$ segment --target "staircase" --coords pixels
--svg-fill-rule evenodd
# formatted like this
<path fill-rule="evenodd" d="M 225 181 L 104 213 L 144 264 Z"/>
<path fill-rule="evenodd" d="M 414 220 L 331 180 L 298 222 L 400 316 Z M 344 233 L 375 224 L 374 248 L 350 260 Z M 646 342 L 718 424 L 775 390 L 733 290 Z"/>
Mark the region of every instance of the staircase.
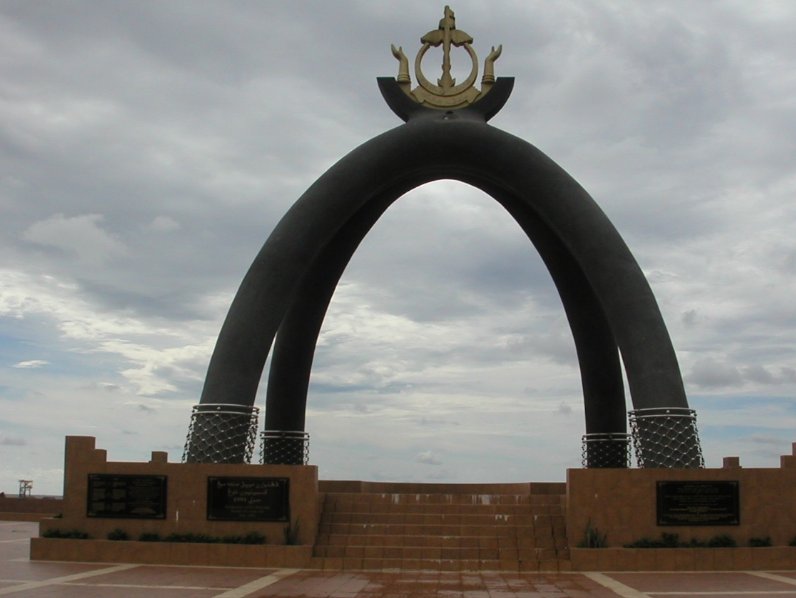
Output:
<path fill-rule="evenodd" d="M 465 571 L 470 570 L 530 571 L 570 571 L 564 512 L 564 484 L 478 484 L 478 493 L 460 491 L 462 486 L 428 485 L 371 484 L 385 492 L 325 492 L 323 506 L 312 566 L 327 569 L 387 569 Z"/>

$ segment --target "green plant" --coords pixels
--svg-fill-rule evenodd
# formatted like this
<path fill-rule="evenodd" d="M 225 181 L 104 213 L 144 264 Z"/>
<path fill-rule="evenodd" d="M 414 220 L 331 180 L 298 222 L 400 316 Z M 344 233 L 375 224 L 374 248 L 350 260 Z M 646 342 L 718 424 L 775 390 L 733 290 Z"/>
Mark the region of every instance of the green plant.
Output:
<path fill-rule="evenodd" d="M 708 547 L 736 547 L 737 545 L 736 541 L 731 537 L 725 534 L 720 534 L 709 539 L 707 543 Z"/>
<path fill-rule="evenodd" d="M 792 538 L 788 544 L 788 545 L 792 547 L 796 547 L 796 537 L 795 537 L 793 538 Z"/>
<path fill-rule="evenodd" d="M 663 546 L 660 540 L 656 540 L 645 537 L 642 538 L 633 542 L 624 545 L 625 548 L 658 548 Z"/>
<path fill-rule="evenodd" d="M 250 532 L 243 536 L 242 544 L 265 544 L 267 540 L 266 536 L 257 532 Z"/>
<path fill-rule="evenodd" d="M 125 541 L 130 539 L 129 534 L 120 528 L 116 528 L 107 534 L 107 539 L 114 541 Z"/>
<path fill-rule="evenodd" d="M 578 547 L 585 548 L 602 548 L 607 546 L 607 533 L 601 533 L 595 526 L 593 528 L 589 519 L 584 534 L 584 538 L 578 545 Z"/>
<path fill-rule="evenodd" d="M 629 544 L 623 546 L 627 548 L 674 548 L 676 547 L 687 546 L 687 544 L 681 543 L 677 534 L 666 533 L 662 533 L 660 539 L 651 539 L 645 537 Z M 692 540 L 693 544 L 696 541 Z"/>
<path fill-rule="evenodd" d="M 42 537 L 51 538 L 76 539 L 87 539 L 91 537 L 87 533 L 77 530 L 67 530 L 65 531 L 57 529 L 49 529 L 42 532 Z"/>
<path fill-rule="evenodd" d="M 244 535 L 232 535 L 220 537 L 199 533 L 173 533 L 161 538 L 160 534 L 154 533 L 142 533 L 137 540 L 145 542 L 158 542 L 195 543 L 216 543 L 257 545 L 266 543 L 266 536 L 256 531 L 252 531 Z"/>
<path fill-rule="evenodd" d="M 245 535 L 241 536 L 242 535 L 226 536 L 220 539 L 222 543 L 237 544 L 250 544 L 248 545 L 262 544 L 266 544 L 266 536 L 258 532 L 250 532 Z"/>
<path fill-rule="evenodd" d="M 298 517 L 293 525 L 289 521 L 284 529 L 284 539 L 286 545 L 297 545 L 300 528 L 300 523 Z"/>
<path fill-rule="evenodd" d="M 165 537 L 164 541 L 168 542 L 191 543 L 220 543 L 221 538 L 205 534 L 183 533 L 185 534 L 173 533 Z"/>
<path fill-rule="evenodd" d="M 681 545 L 678 534 L 668 533 L 661 533 L 661 542 L 663 547 L 668 548 L 673 548 L 680 547 Z"/>
<path fill-rule="evenodd" d="M 662 533 L 660 539 L 643 538 L 629 544 L 625 544 L 624 547 L 629 548 L 686 548 L 709 547 L 731 547 L 736 546 L 735 540 L 729 536 L 725 535 L 718 535 L 706 541 L 693 538 L 686 542 L 680 540 L 678 534 L 666 533 Z"/>
<path fill-rule="evenodd" d="M 230 544 L 243 544 L 243 536 L 237 535 L 230 535 L 221 537 L 221 543 Z"/>
<path fill-rule="evenodd" d="M 749 547 L 768 547 L 772 546 L 771 538 L 767 536 L 765 537 L 753 537 L 749 539 Z"/>

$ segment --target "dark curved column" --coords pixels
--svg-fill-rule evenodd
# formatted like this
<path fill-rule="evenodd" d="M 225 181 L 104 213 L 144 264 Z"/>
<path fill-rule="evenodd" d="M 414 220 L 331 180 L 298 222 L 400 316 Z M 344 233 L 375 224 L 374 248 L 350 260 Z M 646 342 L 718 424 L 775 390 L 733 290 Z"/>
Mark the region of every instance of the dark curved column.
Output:
<path fill-rule="evenodd" d="M 583 451 L 584 465 L 591 468 L 623 468 L 629 465 L 629 440 L 626 417 L 627 411 L 618 348 L 608 321 L 586 277 L 563 243 L 528 210 L 523 210 L 516 200 L 502 199 L 495 195 L 512 215 L 533 242 L 552 277 L 562 302 L 575 344 L 582 383 L 586 433 L 583 438 Z"/>
<path fill-rule="evenodd" d="M 587 462 L 622 467 L 627 464 L 626 409 L 622 377 L 616 344 L 607 321 L 587 280 L 561 242 L 518 200 L 499 197 L 494 193 L 495 198 L 505 206 L 538 250 L 551 275 L 560 295 L 574 338 L 582 380 L 587 435 L 611 435 L 619 441 L 602 440 L 596 446 L 600 451 L 600 457 L 587 455 Z M 280 327 L 274 347 L 268 381 L 265 429 L 270 430 L 304 430 L 308 386 L 317 339 L 331 298 L 346 266 L 360 242 L 395 198 L 388 196 L 374 200 L 353 217 L 326 248 L 303 279 L 296 296 Z M 616 459 L 605 458 L 605 453 L 616 453 Z"/>
<path fill-rule="evenodd" d="M 362 208 L 337 234 L 315 261 L 302 280 L 295 297 L 281 324 L 276 337 L 268 379 L 265 428 L 276 430 L 304 430 L 308 385 L 317 341 L 327 310 L 340 278 L 354 253 L 368 232 L 396 198 L 410 189 L 399 188 L 378 197 Z"/>
<path fill-rule="evenodd" d="M 489 126 L 468 114 L 439 114 L 415 119 L 360 146 L 322 176 L 285 215 L 255 260 L 242 283 L 223 326 L 208 371 L 201 402 L 252 405 L 263 365 L 275 334 L 305 274 L 337 233 L 361 208 L 390 189 L 409 188 L 440 178 L 458 179 L 481 188 L 491 187 L 516 200 L 533 212 L 566 248 L 588 281 L 603 310 L 624 359 L 634 407 L 688 407 L 674 352 L 650 288 L 621 237 L 587 193 L 563 170 L 528 143 Z"/>
<path fill-rule="evenodd" d="M 279 328 L 271 362 L 266 403 L 266 429 L 303 430 L 308 386 L 315 346 L 330 300 L 346 266 L 363 238 L 395 198 L 381 197 L 358 212 L 324 250 L 302 281 L 294 301 Z M 518 201 L 502 200 L 504 204 L 540 253 L 550 272 L 561 297 L 572 330 L 580 365 L 586 411 L 586 433 L 624 433 L 626 429 L 626 410 L 621 371 L 616 344 L 607 321 L 585 277 L 565 248 L 531 212 L 522 209 Z"/>
<path fill-rule="evenodd" d="M 523 209 L 518 199 L 504 200 L 496 196 L 512 215 L 533 243 L 549 271 L 561 299 L 574 340 L 580 369 L 584 397 L 586 433 L 626 433 L 626 409 L 623 382 L 617 344 L 607 318 L 588 280 L 567 248 L 530 210 Z"/>

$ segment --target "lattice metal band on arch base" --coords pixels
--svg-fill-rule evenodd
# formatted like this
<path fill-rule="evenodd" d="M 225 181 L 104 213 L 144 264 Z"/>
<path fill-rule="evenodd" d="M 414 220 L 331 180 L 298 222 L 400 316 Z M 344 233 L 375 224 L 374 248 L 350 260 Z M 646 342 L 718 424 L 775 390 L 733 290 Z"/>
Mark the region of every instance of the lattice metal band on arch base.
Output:
<path fill-rule="evenodd" d="M 258 407 L 232 404 L 200 404 L 193 407 L 182 461 L 190 463 L 249 463 L 255 447 L 259 411 Z"/>
<path fill-rule="evenodd" d="M 646 468 L 704 468 L 704 460 L 701 449 L 696 422 L 696 412 L 691 408 L 657 408 L 639 409 L 628 412 L 638 467 Z"/>
<path fill-rule="evenodd" d="M 261 457 L 261 463 L 268 464 L 307 465 L 309 461 L 309 433 L 302 431 L 265 430 L 261 434 L 261 443 L 260 447 Z"/>
<path fill-rule="evenodd" d="M 630 464 L 630 435 L 626 433 L 589 433 L 582 436 L 582 464 L 584 468 L 628 468 Z"/>

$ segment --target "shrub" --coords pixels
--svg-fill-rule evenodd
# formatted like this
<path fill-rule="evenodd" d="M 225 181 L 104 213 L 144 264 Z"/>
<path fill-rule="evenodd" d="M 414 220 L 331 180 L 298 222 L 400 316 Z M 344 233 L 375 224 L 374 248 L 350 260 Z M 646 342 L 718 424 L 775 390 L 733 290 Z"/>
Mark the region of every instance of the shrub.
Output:
<path fill-rule="evenodd" d="M 584 538 L 578 545 L 578 547 L 585 548 L 602 548 L 607 546 L 607 533 L 602 533 L 596 528 L 591 526 L 591 521 L 588 521 L 584 534 Z"/>
<path fill-rule="evenodd" d="M 138 541 L 147 542 L 156 542 L 161 541 L 160 535 L 156 533 L 145 532 L 139 535 Z"/>
<path fill-rule="evenodd" d="M 266 536 L 257 532 L 250 532 L 243 536 L 242 543 L 245 544 L 253 544 L 251 545 L 260 544 L 265 544 L 267 539 Z"/>
<path fill-rule="evenodd" d="M 91 537 L 87 533 L 77 530 L 66 530 L 50 529 L 43 532 L 42 537 L 51 538 L 80 539 L 87 539 Z"/>
<path fill-rule="evenodd" d="M 129 534 L 120 528 L 116 528 L 107 534 L 107 539 L 114 541 L 125 541 L 130 539 Z"/>
<path fill-rule="evenodd" d="M 651 539 L 645 537 L 629 544 L 624 545 L 625 548 L 672 548 L 684 545 L 679 542 L 679 536 L 676 534 L 666 533 L 662 533 L 660 539 Z"/>
<path fill-rule="evenodd" d="M 204 534 L 184 533 L 185 534 L 172 533 L 163 540 L 169 542 L 200 543 L 220 543 L 221 538 Z"/>
<path fill-rule="evenodd" d="M 658 548 L 663 546 L 660 540 L 656 540 L 644 537 L 631 543 L 629 543 L 624 545 L 625 548 Z"/>
<path fill-rule="evenodd" d="M 749 547 L 768 547 L 772 546 L 771 538 L 767 536 L 765 537 L 753 537 L 749 539 Z"/>
<path fill-rule="evenodd" d="M 686 542 L 680 542 L 678 534 L 662 533 L 660 539 L 656 540 L 655 539 L 643 538 L 632 543 L 623 546 L 627 548 L 686 548 L 709 547 L 733 547 L 737 545 L 734 539 L 727 535 L 718 535 L 706 541 L 700 540 L 693 538 Z"/>
<path fill-rule="evenodd" d="M 284 530 L 284 539 L 286 545 L 294 545 L 298 544 L 298 538 L 300 527 L 300 523 L 298 519 L 296 519 L 295 523 L 291 525 L 289 521 Z"/>
<path fill-rule="evenodd" d="M 243 544 L 243 536 L 237 535 L 230 535 L 228 536 L 224 536 L 220 538 L 221 543 L 230 544 Z"/>
<path fill-rule="evenodd" d="M 713 537 L 709 539 L 707 543 L 708 547 L 736 547 L 737 545 L 736 541 L 731 537 L 725 534 L 721 534 Z"/>
<path fill-rule="evenodd" d="M 679 540 L 679 535 L 671 533 L 662 533 L 661 538 L 662 546 L 668 548 L 674 548 L 682 546 Z"/>
<path fill-rule="evenodd" d="M 266 536 L 257 532 L 250 532 L 245 535 L 226 536 L 220 539 L 222 543 L 239 544 L 246 544 L 253 545 L 266 543 Z"/>

